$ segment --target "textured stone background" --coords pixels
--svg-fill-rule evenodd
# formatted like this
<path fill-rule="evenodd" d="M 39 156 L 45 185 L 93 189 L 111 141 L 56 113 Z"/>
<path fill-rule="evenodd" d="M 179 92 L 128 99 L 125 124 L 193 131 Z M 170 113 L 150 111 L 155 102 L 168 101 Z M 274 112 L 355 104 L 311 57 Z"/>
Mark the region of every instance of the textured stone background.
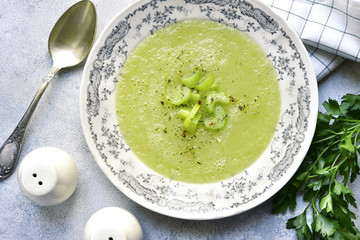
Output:
<path fill-rule="evenodd" d="M 79 181 L 76 191 L 68 201 L 54 207 L 40 207 L 25 197 L 18 187 L 16 175 L 0 183 L 0 239 L 82 239 L 83 230 L 87 220 L 95 212 L 103 207 L 118 206 L 127 209 L 137 217 L 143 228 L 145 239 L 269 239 L 296 239 L 294 231 L 286 230 L 285 225 L 287 219 L 300 212 L 300 207 L 296 212 L 283 215 L 274 215 L 270 213 L 271 204 L 270 200 L 248 212 L 224 219 L 208 221 L 186 221 L 163 216 L 146 209 L 133 202 L 114 187 L 97 166 L 87 146 L 81 130 L 79 111 L 79 93 L 83 65 L 60 73 L 49 86 L 38 106 L 28 127 L 21 158 L 31 151 L 39 147 L 52 146 L 65 150 L 73 157 L 79 170 Z M 4 142 L 20 119 L 51 66 L 52 62 L 47 50 L 47 42 L 49 34 L 58 17 L 70 6 L 77 1 L 74 0 L 51 1 L 47 0 L 2 0 L 0 13 L 0 143 Z M 360 63 L 346 62 L 319 84 L 320 104 L 329 97 L 338 99 L 345 93 L 360 93 Z M 98 35 L 118 13 L 132 2 L 131 0 L 93 0 L 98 12 Z M 360 179 L 351 185 L 359 206 L 360 204 Z M 358 217 L 356 225 L 360 228 L 360 210 L 354 210 Z"/>

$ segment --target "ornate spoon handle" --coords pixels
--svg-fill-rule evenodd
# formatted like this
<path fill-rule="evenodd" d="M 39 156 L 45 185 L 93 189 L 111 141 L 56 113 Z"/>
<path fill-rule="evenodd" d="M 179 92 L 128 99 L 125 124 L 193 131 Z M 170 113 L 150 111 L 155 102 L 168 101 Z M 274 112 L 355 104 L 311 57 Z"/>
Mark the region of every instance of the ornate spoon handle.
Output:
<path fill-rule="evenodd" d="M 0 181 L 4 180 L 12 174 L 18 162 L 22 146 L 23 139 L 25 134 L 26 128 L 31 117 L 40 99 L 48 85 L 55 75 L 60 69 L 54 65 L 42 83 L 36 94 L 25 113 L 13 132 L 1 147 L 0 150 Z"/>

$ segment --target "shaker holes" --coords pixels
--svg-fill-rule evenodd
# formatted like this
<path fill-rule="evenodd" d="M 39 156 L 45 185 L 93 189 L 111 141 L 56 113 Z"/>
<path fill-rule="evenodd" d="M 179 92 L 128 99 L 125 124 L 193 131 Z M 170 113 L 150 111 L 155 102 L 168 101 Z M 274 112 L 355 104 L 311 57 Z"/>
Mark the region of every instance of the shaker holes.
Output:
<path fill-rule="evenodd" d="M 36 175 L 38 174 L 34 173 L 31 175 L 35 178 L 38 176 Z M 39 181 L 38 184 L 39 185 L 41 186 L 43 183 L 42 181 Z M 109 240 L 113 240 L 111 239 L 109 238 Z"/>

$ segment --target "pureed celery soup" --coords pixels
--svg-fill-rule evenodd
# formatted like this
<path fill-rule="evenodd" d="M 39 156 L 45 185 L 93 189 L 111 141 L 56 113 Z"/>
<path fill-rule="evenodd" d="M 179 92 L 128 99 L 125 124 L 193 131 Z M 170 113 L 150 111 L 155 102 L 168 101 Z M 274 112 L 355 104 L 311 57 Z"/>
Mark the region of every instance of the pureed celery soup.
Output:
<path fill-rule="evenodd" d="M 229 178 L 244 170 L 256 161 L 269 144 L 274 134 L 280 116 L 280 93 L 276 74 L 270 62 L 261 48 L 245 34 L 229 26 L 208 20 L 187 20 L 166 27 L 144 39 L 129 56 L 122 70 L 117 87 L 117 114 L 121 131 L 127 143 L 137 156 L 149 167 L 160 174 L 174 180 L 192 183 L 211 183 Z"/>

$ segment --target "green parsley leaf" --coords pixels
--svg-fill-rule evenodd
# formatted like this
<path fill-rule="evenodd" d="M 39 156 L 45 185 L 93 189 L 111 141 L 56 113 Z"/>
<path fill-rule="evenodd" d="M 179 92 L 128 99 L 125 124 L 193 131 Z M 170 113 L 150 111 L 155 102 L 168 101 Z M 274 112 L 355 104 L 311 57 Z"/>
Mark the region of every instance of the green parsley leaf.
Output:
<path fill-rule="evenodd" d="M 338 182 L 339 181 L 334 180 L 335 184 L 333 191 L 335 194 L 339 195 L 343 193 L 344 194 L 352 193 L 351 192 L 351 190 Z"/>
<path fill-rule="evenodd" d="M 316 217 L 315 227 L 315 231 L 320 233 L 322 237 L 329 237 L 333 235 L 338 227 L 339 226 L 337 222 L 322 215 L 323 214 L 318 214 Z"/>
<path fill-rule="evenodd" d="M 349 206 L 350 205 L 357 209 L 357 205 L 351 189 L 347 187 L 348 181 L 353 182 L 360 173 L 359 161 L 360 149 L 360 95 L 346 94 L 342 99 L 341 103 L 331 99 L 323 103 L 323 107 L 327 110 L 323 113 L 319 113 L 315 134 L 309 150 L 303 162 L 293 177 L 274 198 L 273 203 L 273 213 L 283 213 L 288 210 L 293 211 L 296 207 L 296 200 L 298 195 L 303 195 L 303 200 L 309 202 L 301 214 L 289 219 L 286 225 L 287 229 L 294 229 L 298 239 L 360 239 L 360 232 L 356 227 L 354 223 L 356 217 L 354 213 L 350 211 Z M 312 214 L 312 222 L 308 226 L 306 216 Z"/>
<path fill-rule="evenodd" d="M 340 147 L 345 149 L 352 153 L 355 153 L 355 148 L 353 144 L 352 143 L 352 135 L 347 135 L 343 138 L 343 142 L 340 146 Z"/>
<path fill-rule="evenodd" d="M 297 234 L 298 239 L 310 239 L 312 235 L 312 234 L 311 230 L 307 224 L 306 216 L 306 212 L 303 213 L 295 217 L 288 220 L 286 227 L 288 229 L 295 229 Z"/>
<path fill-rule="evenodd" d="M 333 204 L 331 194 L 329 193 L 320 200 L 320 209 L 325 209 L 327 213 L 328 212 L 332 212 L 333 214 Z"/>
<path fill-rule="evenodd" d="M 342 112 L 339 103 L 335 100 L 329 99 L 329 101 L 328 102 L 324 102 L 323 105 L 329 115 L 338 115 L 342 114 Z"/>

